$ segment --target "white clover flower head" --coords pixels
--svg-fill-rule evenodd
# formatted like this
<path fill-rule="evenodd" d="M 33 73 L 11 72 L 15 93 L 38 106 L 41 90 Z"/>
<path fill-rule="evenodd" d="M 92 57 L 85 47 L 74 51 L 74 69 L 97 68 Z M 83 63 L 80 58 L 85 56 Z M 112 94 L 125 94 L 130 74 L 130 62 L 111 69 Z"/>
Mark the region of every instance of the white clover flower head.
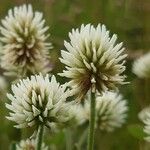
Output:
<path fill-rule="evenodd" d="M 6 118 L 17 123 L 19 125 L 15 125 L 15 127 L 20 128 L 30 127 L 36 125 L 36 126 L 40 125 L 44 125 L 48 127 L 51 127 L 51 123 L 62 123 L 66 122 L 69 118 L 70 116 L 69 111 L 71 103 L 67 102 L 66 101 L 69 96 L 71 96 L 71 91 L 67 89 L 66 90 L 66 85 L 60 85 L 56 80 L 55 76 L 52 76 L 49 80 L 49 75 L 47 74 L 44 78 L 42 74 L 38 75 L 35 75 L 30 78 L 25 79 L 21 80 L 20 81 L 19 83 L 12 85 L 11 90 L 12 88 L 12 94 L 7 94 L 7 96 L 11 102 L 10 104 L 6 104 L 6 107 L 12 112 L 10 112 L 8 117 Z"/>
<path fill-rule="evenodd" d="M 139 119 L 144 123 L 144 129 L 143 130 L 146 134 L 147 135 L 144 139 L 148 142 L 150 142 L 150 107 L 147 107 L 143 109 L 138 115 Z"/>
<path fill-rule="evenodd" d="M 26 140 L 21 140 L 20 143 L 19 142 L 16 146 L 16 150 L 36 150 L 36 140 L 34 139 L 28 139 Z M 43 142 L 41 148 L 43 150 L 48 150 L 48 148 Z"/>
<path fill-rule="evenodd" d="M 81 25 L 80 29 L 73 29 L 69 34 L 70 41 L 68 42 L 64 41 L 64 45 L 67 50 L 68 51 L 62 50 L 61 52 L 62 58 L 60 58 L 60 61 L 66 65 L 66 70 L 62 71 L 64 72 L 59 75 L 72 79 L 69 83 L 70 86 L 73 87 L 78 94 L 79 95 L 79 99 L 83 98 L 83 97 L 91 87 L 94 87 L 100 92 L 108 90 L 115 89 L 117 84 L 124 84 L 124 82 L 125 76 L 121 74 L 124 72 L 125 68 L 124 64 L 125 62 L 126 54 L 123 54 L 124 50 L 123 46 L 122 48 L 123 43 L 116 44 L 117 36 L 114 34 L 111 38 L 109 34 L 110 33 L 106 29 L 105 25 L 100 25 L 99 23 L 97 27 L 92 26 L 94 25 L 86 24 L 88 25 Z"/>
<path fill-rule="evenodd" d="M 149 53 L 142 56 L 136 60 L 135 61 L 133 64 L 133 73 L 137 75 L 138 77 L 143 78 L 150 78 L 150 51 Z"/>
<path fill-rule="evenodd" d="M 128 108 L 127 105 L 127 101 L 122 99 L 122 95 L 118 94 L 119 93 L 110 92 L 106 92 L 102 95 L 104 96 L 97 96 L 96 100 L 96 104 L 97 122 L 97 126 L 102 130 L 107 130 L 105 131 L 110 132 L 114 131 L 115 128 L 117 128 L 121 127 L 123 123 L 125 123 L 127 116 L 127 112 Z"/>
<path fill-rule="evenodd" d="M 41 73 L 46 73 L 51 70 L 49 58 L 49 51 L 52 47 L 51 43 L 46 42 L 47 38 L 50 36 L 45 33 L 49 29 L 47 28 L 49 27 L 45 26 L 45 21 L 43 18 L 43 14 L 40 12 L 34 12 L 31 5 L 30 4 L 28 5 L 24 5 L 13 8 L 15 9 L 10 9 L 7 16 L 2 20 L 2 24 L 0 27 L 1 35 L 0 40 L 3 44 L 2 49 L 1 63 L 1 67 L 6 70 L 6 73 L 10 75 L 24 75 L 34 73 L 43 72 Z"/>
<path fill-rule="evenodd" d="M 81 125 L 89 120 L 89 114 L 90 116 L 89 112 L 90 114 L 89 109 L 90 107 L 88 106 L 90 106 L 88 102 L 85 102 L 84 105 L 80 104 L 76 104 L 72 106 L 70 110 L 71 112 L 70 113 L 72 114 L 75 124 L 74 125 L 80 126 Z"/>
<path fill-rule="evenodd" d="M 95 128 L 100 128 L 100 130 L 104 130 L 108 132 L 110 132 L 114 131 L 115 128 L 117 128 L 121 127 L 123 123 L 125 123 L 127 116 L 128 107 L 127 106 L 127 101 L 125 100 L 123 100 L 122 95 L 112 92 L 104 92 L 102 96 L 98 95 L 96 97 L 96 123 Z M 90 102 L 88 98 L 84 103 L 84 105 L 80 104 L 81 105 L 76 105 L 75 109 L 76 113 L 75 115 L 78 124 L 76 125 L 81 125 L 86 122 L 89 122 L 90 116 Z"/>

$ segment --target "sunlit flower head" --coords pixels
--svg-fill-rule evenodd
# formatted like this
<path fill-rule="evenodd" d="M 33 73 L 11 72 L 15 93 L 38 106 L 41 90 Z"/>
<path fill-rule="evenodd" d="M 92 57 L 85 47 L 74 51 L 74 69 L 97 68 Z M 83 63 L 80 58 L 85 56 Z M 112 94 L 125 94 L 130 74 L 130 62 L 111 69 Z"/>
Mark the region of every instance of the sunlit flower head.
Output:
<path fill-rule="evenodd" d="M 128 109 L 127 102 L 126 100 L 123 100 L 122 95 L 112 92 L 105 92 L 104 94 L 103 92 L 103 96 L 96 96 L 96 123 L 95 127 L 101 129 L 99 130 L 104 130 L 108 132 L 110 132 L 114 131 L 114 129 L 121 127 L 125 122 L 127 117 L 127 113 Z M 90 116 L 90 103 L 89 99 L 85 101 L 84 105 L 77 105 L 75 111 L 76 109 L 76 114 L 75 114 L 77 122 L 77 125 L 81 125 L 87 122 L 89 122 Z"/>
<path fill-rule="evenodd" d="M 66 70 L 62 71 L 64 72 L 59 75 L 72 79 L 69 83 L 70 86 L 75 90 L 78 95 L 78 99 L 84 98 L 83 97 L 91 87 L 97 88 L 96 89 L 100 92 L 115 89 L 118 84 L 124 84 L 124 81 L 125 77 L 122 73 L 124 72 L 125 68 L 124 64 L 125 62 L 126 54 L 123 54 L 124 50 L 125 49 L 121 46 L 124 44 L 120 43 L 118 44 L 116 43 L 117 37 L 115 34 L 111 37 L 108 30 L 107 31 L 105 25 L 100 25 L 99 23 L 97 27 L 92 26 L 94 25 L 87 24 L 89 25 L 83 25 L 78 29 L 71 29 L 73 30 L 69 34 L 70 41 L 68 42 L 64 41 L 64 45 L 67 50 L 62 50 L 61 52 L 62 58 L 60 58 L 60 61 L 66 65 Z"/>
<path fill-rule="evenodd" d="M 143 78 L 150 78 L 150 51 L 149 53 L 144 55 L 144 56 L 141 57 L 136 60 L 135 61 L 133 64 L 133 73 L 135 73 L 138 77 Z"/>
<path fill-rule="evenodd" d="M 19 83 L 12 85 L 11 90 L 12 88 L 12 94 L 7 94 L 7 96 L 11 102 L 10 104 L 6 104 L 6 107 L 11 111 L 9 114 L 10 116 L 6 118 L 17 123 L 18 124 L 14 127 L 21 128 L 30 127 L 35 125 L 37 126 L 42 124 L 48 127 L 51 127 L 51 123 L 63 123 L 67 121 L 69 119 L 70 115 L 69 111 L 70 107 L 70 103 L 65 101 L 70 95 L 71 97 L 71 91 L 67 89 L 65 85 L 60 85 L 56 80 L 55 76 L 52 76 L 49 80 L 49 76 L 47 74 L 44 78 L 41 74 L 39 75 L 31 76 L 31 78 L 24 79 L 19 81 Z"/>
<path fill-rule="evenodd" d="M 46 41 L 49 36 L 46 32 L 48 28 L 49 27 L 45 26 L 45 21 L 43 18 L 43 14 L 39 12 L 34 12 L 31 5 L 22 5 L 9 10 L 7 16 L 1 22 L 2 24 L 0 28 L 1 34 L 0 40 L 3 44 L 2 49 L 1 63 L 1 67 L 6 70 L 6 73 L 12 75 L 20 75 L 22 76 L 28 74 L 40 72 L 45 73 L 51 70 L 49 58 L 49 49 L 51 49 L 51 43 L 47 42 Z"/>
<path fill-rule="evenodd" d="M 144 124 L 144 129 L 143 129 L 147 136 L 144 138 L 146 141 L 150 142 L 150 107 L 147 107 L 143 109 L 139 114 L 139 118 Z"/>
<path fill-rule="evenodd" d="M 32 139 L 29 139 L 25 140 L 21 140 L 20 143 L 16 144 L 16 150 L 36 150 L 36 140 Z M 48 148 L 43 142 L 41 148 L 43 150 L 48 150 Z"/>

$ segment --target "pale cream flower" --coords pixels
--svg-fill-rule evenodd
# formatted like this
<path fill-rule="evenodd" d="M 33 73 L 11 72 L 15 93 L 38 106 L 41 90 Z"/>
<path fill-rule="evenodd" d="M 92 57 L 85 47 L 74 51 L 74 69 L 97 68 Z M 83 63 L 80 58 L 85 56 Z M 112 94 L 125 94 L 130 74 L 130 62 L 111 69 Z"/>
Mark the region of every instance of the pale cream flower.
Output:
<path fill-rule="evenodd" d="M 126 100 L 123 100 L 122 95 L 121 95 L 117 93 L 111 92 L 107 92 L 102 95 L 104 96 L 98 96 L 96 99 L 96 104 L 97 120 L 97 124 L 101 130 L 105 130 L 109 132 L 113 131 L 116 128 L 118 128 L 122 126 L 122 124 L 126 122 L 127 114 L 128 109 L 127 102 Z"/>
<path fill-rule="evenodd" d="M 140 120 L 144 123 L 144 129 L 143 130 L 147 135 L 144 139 L 149 142 L 150 142 L 150 107 L 147 107 L 145 108 L 140 112 L 138 116 Z"/>
<path fill-rule="evenodd" d="M 20 128 L 30 127 L 36 125 L 44 125 L 48 127 L 51 127 L 51 123 L 65 123 L 70 118 L 70 114 L 69 111 L 71 103 L 65 101 L 70 95 L 71 97 L 71 91 L 67 89 L 66 90 L 66 85 L 60 85 L 56 80 L 55 76 L 52 76 L 49 80 L 49 75 L 47 74 L 44 78 L 41 74 L 39 75 L 31 76 L 31 78 L 20 80 L 20 82 L 14 85 L 13 84 L 11 88 L 12 90 L 12 94 L 7 94 L 7 96 L 10 100 L 11 102 L 10 104 L 6 104 L 6 107 L 11 111 L 9 114 L 10 116 L 6 118 L 17 123 L 19 125 L 15 125 L 15 127 Z"/>
<path fill-rule="evenodd" d="M 19 142 L 16 146 L 16 150 L 36 150 L 36 140 L 32 139 L 28 139 L 26 140 L 21 140 L 20 143 Z M 41 149 L 44 150 L 48 150 L 48 148 L 43 142 L 42 145 Z"/>
<path fill-rule="evenodd" d="M 96 128 L 100 128 L 100 130 L 104 130 L 108 132 L 114 131 L 115 128 L 117 128 L 121 127 L 123 123 L 125 123 L 127 116 L 127 109 L 128 111 L 127 101 L 122 99 L 122 97 L 120 94 L 112 92 L 106 92 L 101 96 L 96 96 Z M 79 109 L 81 111 L 78 111 L 80 113 L 76 113 L 76 117 L 80 126 L 81 122 L 82 124 L 90 120 L 90 104 L 88 99 L 87 101 L 85 101 L 84 105 L 79 105 L 77 110 Z"/>
<path fill-rule="evenodd" d="M 37 73 L 39 72 L 46 73 L 51 70 L 49 58 L 49 50 L 52 47 L 50 42 L 46 42 L 47 38 L 50 36 L 45 33 L 49 29 L 47 28 L 49 27 L 45 26 L 45 21 L 43 18 L 43 14 L 40 12 L 34 12 L 31 5 L 22 5 L 9 10 L 7 16 L 0 22 L 2 22 L 2 26 L 0 28 L 1 34 L 0 41 L 1 41 L 3 45 L 2 46 L 1 67 L 6 70 L 6 73 L 10 75 L 19 75 L 24 76 L 27 74 Z"/>
<path fill-rule="evenodd" d="M 133 73 L 135 73 L 138 77 L 143 78 L 150 78 L 150 51 L 149 53 L 142 56 L 136 60 L 135 61 L 133 64 Z"/>
<path fill-rule="evenodd" d="M 89 121 L 90 109 L 90 107 L 89 102 L 85 102 L 84 105 L 80 104 L 76 104 L 72 106 L 70 110 L 70 114 L 72 114 L 72 116 L 74 123 L 75 126 L 79 126 L 83 124 L 88 121 Z"/>
<path fill-rule="evenodd" d="M 105 25 L 100 25 L 99 23 L 97 27 L 92 26 L 94 25 L 87 24 L 89 25 L 82 25 L 80 29 L 73 29 L 69 34 L 70 41 L 68 42 L 65 41 L 64 44 L 67 51 L 63 50 L 61 52 L 62 58 L 60 58 L 60 61 L 66 65 L 66 70 L 62 71 L 64 72 L 59 75 L 72 79 L 69 83 L 69 87 L 70 86 L 75 90 L 78 95 L 78 98 L 81 99 L 87 92 L 90 88 L 94 86 L 99 92 L 115 89 L 117 84 L 124 84 L 125 75 L 122 75 L 125 69 L 124 63 L 125 63 L 126 54 L 121 54 L 124 52 L 124 48 L 122 47 L 123 43 L 116 44 L 117 36 L 114 34 L 111 38 L 109 34 L 110 33 L 106 29 Z"/>

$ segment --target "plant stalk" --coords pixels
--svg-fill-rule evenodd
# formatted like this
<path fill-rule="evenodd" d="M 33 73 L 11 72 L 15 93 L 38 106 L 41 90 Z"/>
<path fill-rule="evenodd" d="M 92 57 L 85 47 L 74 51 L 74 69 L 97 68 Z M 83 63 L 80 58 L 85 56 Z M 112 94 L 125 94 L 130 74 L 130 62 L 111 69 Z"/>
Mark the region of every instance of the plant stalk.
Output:
<path fill-rule="evenodd" d="M 88 145 L 87 150 L 94 150 L 94 137 L 95 123 L 95 104 L 96 106 L 95 101 L 95 92 L 92 91 L 92 88 L 91 90 L 90 105 L 90 113 L 89 128 L 88 143 Z"/>
<path fill-rule="evenodd" d="M 38 129 L 37 138 L 37 150 L 42 150 L 41 147 L 42 147 L 43 133 L 44 128 L 43 125 L 40 125 Z"/>

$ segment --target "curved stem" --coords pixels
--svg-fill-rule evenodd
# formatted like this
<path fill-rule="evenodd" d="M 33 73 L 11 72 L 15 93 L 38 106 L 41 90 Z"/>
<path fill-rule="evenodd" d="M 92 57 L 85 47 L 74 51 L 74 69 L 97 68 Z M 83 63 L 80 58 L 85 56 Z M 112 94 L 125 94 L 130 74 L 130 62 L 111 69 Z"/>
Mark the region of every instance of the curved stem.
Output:
<path fill-rule="evenodd" d="M 41 150 L 43 137 L 43 132 L 44 128 L 41 124 L 38 129 L 37 138 L 37 150 Z"/>
<path fill-rule="evenodd" d="M 94 93 L 91 89 L 90 107 L 90 115 L 89 128 L 88 143 L 88 145 L 87 150 L 93 150 L 94 148 L 94 135 L 95 121 L 95 91 Z"/>

